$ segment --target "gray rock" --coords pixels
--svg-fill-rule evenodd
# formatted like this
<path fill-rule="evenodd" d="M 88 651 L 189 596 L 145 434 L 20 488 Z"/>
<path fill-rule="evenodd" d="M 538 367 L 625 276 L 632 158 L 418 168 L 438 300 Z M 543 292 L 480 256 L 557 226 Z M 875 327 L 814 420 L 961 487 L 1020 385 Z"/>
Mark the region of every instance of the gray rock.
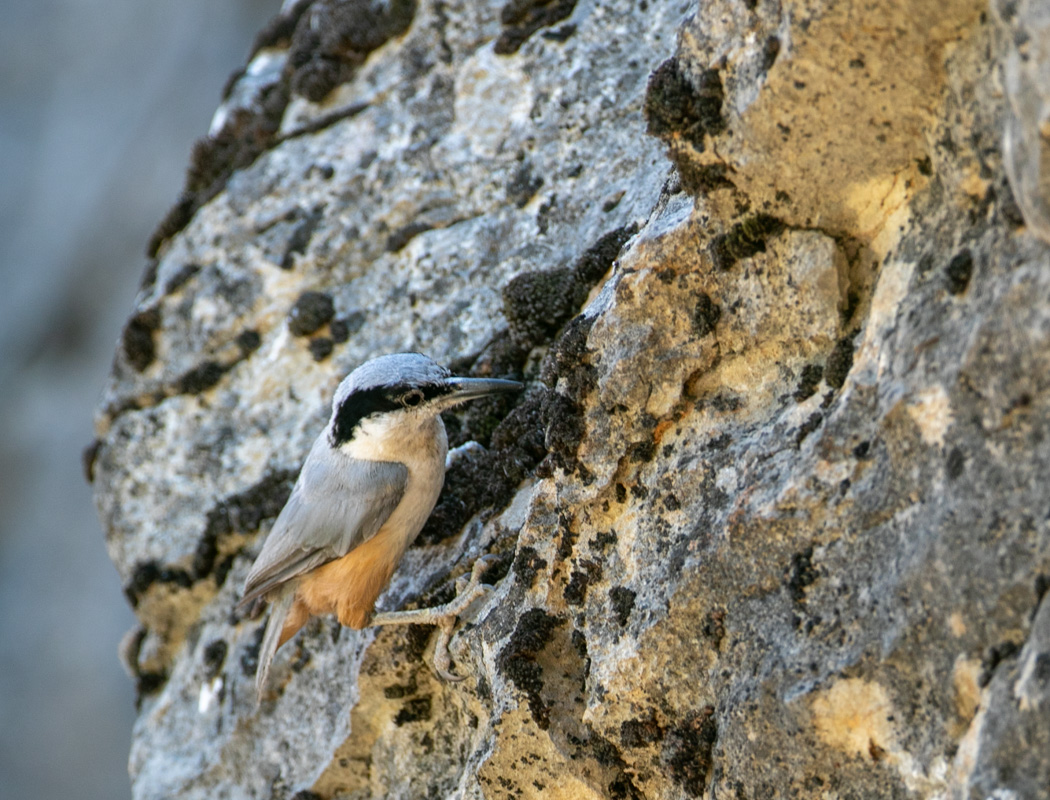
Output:
<path fill-rule="evenodd" d="M 1050 558 L 1047 430 L 1050 312 L 1046 245 L 1019 224 L 1000 153 L 1004 108 L 994 77 L 1007 48 L 1000 28 L 963 2 L 908 4 L 906 29 L 894 3 L 780 9 L 711 2 L 692 14 L 674 4 L 580 3 L 574 7 L 417 5 L 407 31 L 324 71 L 326 92 L 287 68 L 279 80 L 309 87 L 311 101 L 292 92 L 266 148 L 209 185 L 191 219 L 161 229 L 156 278 L 138 297 L 156 356 L 146 365 L 119 354 L 98 419 L 96 491 L 108 545 L 143 627 L 125 653 L 145 690 L 130 764 L 136 797 L 503 797 L 1032 796 L 1046 786 L 1047 750 L 1017 751 L 1047 739 L 1041 621 Z M 379 604 L 437 604 L 480 553 L 503 557 L 494 591 L 465 617 L 451 644 L 461 684 L 442 684 L 428 668 L 429 630 L 342 631 L 334 620 L 316 621 L 277 654 L 273 691 L 256 711 L 251 688 L 260 624 L 233 613 L 239 587 L 344 374 L 372 354 L 417 348 L 466 372 L 523 375 L 531 387 L 518 406 L 468 410 L 448 420 L 453 445 L 463 444 L 433 519 Z M 289 312 L 308 290 L 330 296 L 334 320 L 290 332 Z M 309 58 L 329 58 L 330 35 Z M 283 46 L 303 47 L 299 27 Z"/>

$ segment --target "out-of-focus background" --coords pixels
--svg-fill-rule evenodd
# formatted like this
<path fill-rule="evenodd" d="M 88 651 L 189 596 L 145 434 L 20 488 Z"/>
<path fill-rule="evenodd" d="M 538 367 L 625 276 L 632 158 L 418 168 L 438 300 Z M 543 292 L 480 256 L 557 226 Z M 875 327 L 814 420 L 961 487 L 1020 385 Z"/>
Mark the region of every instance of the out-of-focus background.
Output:
<path fill-rule="evenodd" d="M 279 10 L 281 0 L 7 0 L 0 25 L 0 796 L 119 800 L 131 796 L 125 767 L 134 712 L 133 687 L 115 655 L 119 640 L 134 622 L 107 554 L 80 463 L 80 452 L 92 439 L 92 413 L 145 264 L 144 250 L 149 234 L 178 196 L 193 140 L 205 133 L 227 76 L 245 62 L 255 33 Z"/>

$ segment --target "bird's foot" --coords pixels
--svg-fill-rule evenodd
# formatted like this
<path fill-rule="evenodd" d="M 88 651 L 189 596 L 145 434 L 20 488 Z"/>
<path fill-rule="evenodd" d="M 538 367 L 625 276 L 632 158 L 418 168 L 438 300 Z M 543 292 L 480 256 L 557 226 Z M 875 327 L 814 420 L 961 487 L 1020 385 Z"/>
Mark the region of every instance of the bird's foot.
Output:
<path fill-rule="evenodd" d="M 436 625 L 439 629 L 439 636 L 435 645 L 434 662 L 435 672 L 446 682 L 459 682 L 465 678 L 451 673 L 451 658 L 449 647 L 454 626 L 460 614 L 481 596 L 491 590 L 491 586 L 481 583 L 481 576 L 496 560 L 495 556 L 485 555 L 476 560 L 469 575 L 461 576 L 456 583 L 456 597 L 448 603 L 436 607 L 394 612 L 384 612 L 373 615 L 371 625 L 425 624 Z"/>

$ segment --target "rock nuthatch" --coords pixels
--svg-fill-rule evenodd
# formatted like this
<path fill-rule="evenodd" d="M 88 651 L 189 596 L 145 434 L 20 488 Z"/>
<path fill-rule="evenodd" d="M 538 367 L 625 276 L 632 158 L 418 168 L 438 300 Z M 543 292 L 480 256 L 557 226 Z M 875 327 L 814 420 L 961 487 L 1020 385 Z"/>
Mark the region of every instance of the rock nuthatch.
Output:
<path fill-rule="evenodd" d="M 246 580 L 241 608 L 263 597 L 273 605 L 259 653 L 256 686 L 261 699 L 275 652 L 313 616 L 335 612 L 341 624 L 357 629 L 373 624 L 428 622 L 441 625 L 444 647 L 455 617 L 476 597 L 482 563 L 475 563 L 470 588 L 445 607 L 372 616 L 375 602 L 403 555 L 426 522 L 443 487 L 448 440 L 440 413 L 464 401 L 495 393 L 522 391 L 523 386 L 515 381 L 455 377 L 426 356 L 412 353 L 383 356 L 364 363 L 342 381 L 335 393 L 330 421 L 312 446 L 286 505 L 278 516 Z M 443 660 L 435 656 L 439 673 L 449 679 L 447 649 Z"/>

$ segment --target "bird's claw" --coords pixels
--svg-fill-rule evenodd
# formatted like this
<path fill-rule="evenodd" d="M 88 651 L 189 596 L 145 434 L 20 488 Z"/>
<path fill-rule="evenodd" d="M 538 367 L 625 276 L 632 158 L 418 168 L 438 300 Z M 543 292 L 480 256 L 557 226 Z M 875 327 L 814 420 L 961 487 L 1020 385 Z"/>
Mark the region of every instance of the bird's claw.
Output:
<path fill-rule="evenodd" d="M 450 602 L 438 607 L 397 612 L 387 612 L 376 614 L 372 620 L 372 625 L 413 624 L 431 624 L 439 626 L 439 635 L 435 645 L 433 660 L 435 673 L 444 681 L 454 683 L 464 680 L 465 676 L 459 676 L 451 672 L 452 659 L 449 650 L 453 629 L 459 616 L 481 596 L 491 591 L 493 587 L 481 583 L 481 577 L 498 559 L 491 555 L 484 555 L 475 560 L 469 575 L 462 575 L 456 582 L 456 597 Z"/>

